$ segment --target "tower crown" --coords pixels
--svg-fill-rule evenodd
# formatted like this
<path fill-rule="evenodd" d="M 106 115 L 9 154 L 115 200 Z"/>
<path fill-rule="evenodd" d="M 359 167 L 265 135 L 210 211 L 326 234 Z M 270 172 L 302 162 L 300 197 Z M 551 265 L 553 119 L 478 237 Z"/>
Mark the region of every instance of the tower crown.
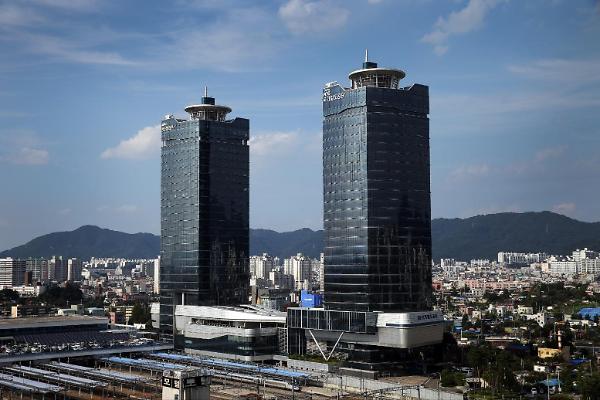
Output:
<path fill-rule="evenodd" d="M 218 121 L 225 121 L 226 115 L 232 111 L 230 107 L 215 104 L 215 97 L 209 97 L 207 87 L 205 86 L 204 95 L 201 100 L 201 104 L 188 105 L 185 109 L 185 111 L 190 114 L 192 119 Z"/>
<path fill-rule="evenodd" d="M 354 89 L 367 86 L 384 88 L 397 89 L 398 87 L 399 81 L 405 77 L 405 72 L 399 69 L 379 68 L 377 63 L 368 60 L 368 49 L 365 52 L 365 60 L 362 65 L 362 69 L 356 70 L 349 74 L 349 78 L 352 82 L 352 88 Z"/>

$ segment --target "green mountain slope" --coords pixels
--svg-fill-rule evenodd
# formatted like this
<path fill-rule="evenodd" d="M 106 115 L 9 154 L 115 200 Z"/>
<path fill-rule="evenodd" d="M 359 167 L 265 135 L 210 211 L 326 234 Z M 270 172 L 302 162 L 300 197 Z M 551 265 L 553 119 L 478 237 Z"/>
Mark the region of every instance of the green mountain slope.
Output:
<path fill-rule="evenodd" d="M 498 251 L 532 252 L 545 252 L 549 254 L 570 254 L 573 249 L 587 247 L 593 249 L 600 249 L 600 223 L 590 223 L 578 221 L 559 214 L 547 212 L 504 213 L 476 216 L 464 219 L 435 219 L 432 223 L 433 255 L 436 262 L 440 258 L 453 258 L 463 260 L 469 260 L 475 258 L 483 258 L 496 259 Z"/>
<path fill-rule="evenodd" d="M 436 219 L 432 220 L 433 257 L 437 262 L 441 258 L 453 258 L 466 261 L 476 258 L 495 259 L 498 251 L 545 252 L 551 254 L 569 254 L 573 249 L 586 247 L 600 251 L 600 223 L 581 222 L 552 212 L 527 212 L 525 213 L 503 213 L 477 216 L 464 219 Z M 87 259 L 93 256 L 100 257 L 155 258 L 159 253 L 160 241 L 158 236 L 147 233 L 130 234 L 92 226 L 83 226 L 73 231 L 53 233 L 36 238 L 25 244 L 0 253 L 0 257 L 46 257 L 57 255 Z M 284 259 L 299 252 L 318 258 L 323 246 L 323 231 L 315 231 L 306 228 L 294 231 L 282 233 L 265 229 L 250 229 L 250 254 L 255 255 L 266 252 Z"/>

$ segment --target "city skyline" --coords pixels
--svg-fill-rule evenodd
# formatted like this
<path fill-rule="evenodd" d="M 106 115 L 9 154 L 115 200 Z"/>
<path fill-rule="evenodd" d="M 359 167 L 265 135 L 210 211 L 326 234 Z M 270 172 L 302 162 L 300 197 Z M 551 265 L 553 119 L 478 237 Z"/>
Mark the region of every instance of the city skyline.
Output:
<path fill-rule="evenodd" d="M 238 115 L 251 119 L 251 226 L 285 230 L 307 227 L 321 229 L 320 89 L 327 80 L 345 81 L 344 70 L 360 60 L 365 47 L 385 66 L 400 66 L 409 72 L 405 84 L 419 82 L 437 89 L 431 93 L 432 193 L 432 217 L 466 216 L 497 211 L 553 210 L 587 221 L 600 220 L 600 206 L 594 201 L 600 163 L 597 153 L 599 117 L 590 111 L 600 103 L 598 96 L 600 46 L 596 42 L 600 17 L 597 2 L 553 3 L 547 7 L 500 1 L 468 1 L 439 4 L 412 2 L 338 2 L 334 1 L 253 3 L 178 2 L 168 7 L 151 3 L 136 22 L 130 20 L 139 7 L 81 0 L 77 2 L 37 1 L 1 4 L 4 38 L 0 43 L 4 52 L 13 56 L 2 61 L 0 84 L 0 164 L 0 178 L 13 195 L 0 199 L 0 248 L 6 249 L 44 233 L 70 229 L 89 223 L 129 232 L 144 231 L 158 233 L 159 215 L 158 125 L 164 112 L 176 111 L 200 96 L 204 84 L 220 100 L 238 110 Z M 413 25 L 374 23 L 375 19 L 390 22 L 398 18 L 414 21 Z M 190 28 L 194 21 L 213 20 L 204 28 Z M 213 41 L 210 46 L 197 43 L 203 34 Z"/>

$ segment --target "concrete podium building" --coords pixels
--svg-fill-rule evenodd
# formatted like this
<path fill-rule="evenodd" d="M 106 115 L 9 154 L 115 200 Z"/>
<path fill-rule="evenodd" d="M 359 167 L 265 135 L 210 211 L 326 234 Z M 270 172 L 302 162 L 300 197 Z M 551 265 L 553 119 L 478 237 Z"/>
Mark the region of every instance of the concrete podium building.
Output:
<path fill-rule="evenodd" d="M 406 358 L 406 350 L 441 343 L 443 334 L 443 319 L 441 313 L 432 310 L 429 121 L 428 86 L 417 84 L 401 88 L 399 84 L 406 74 L 399 69 L 383 68 L 365 58 L 362 68 L 350 73 L 351 87 L 347 89 L 336 82 L 326 84 L 323 93 L 323 180 L 324 202 L 324 309 L 288 308 L 288 349 L 291 354 L 303 354 L 313 343 L 325 359 L 336 350 L 346 354 L 350 366 L 372 369 Z"/>

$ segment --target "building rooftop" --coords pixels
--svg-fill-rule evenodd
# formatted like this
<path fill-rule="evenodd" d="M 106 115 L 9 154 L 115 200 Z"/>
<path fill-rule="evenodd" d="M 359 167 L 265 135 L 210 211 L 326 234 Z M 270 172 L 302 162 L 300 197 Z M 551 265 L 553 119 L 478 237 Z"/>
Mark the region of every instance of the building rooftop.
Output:
<path fill-rule="evenodd" d="M 402 79 L 406 76 L 405 72 L 399 69 L 385 68 L 378 67 L 377 63 L 368 60 L 368 50 L 365 51 L 365 60 L 361 69 L 355 70 L 349 74 L 349 78 L 352 82 L 352 89 L 368 86 L 375 87 L 397 89 L 400 81 Z"/>
<path fill-rule="evenodd" d="M 30 328 L 52 326 L 61 325 L 65 326 L 74 325 L 93 325 L 97 324 L 108 323 L 108 319 L 103 317 L 99 317 L 75 315 L 69 316 L 37 316 L 17 318 L 12 318 L 0 319 L 0 330 L 7 329 Z"/>
<path fill-rule="evenodd" d="M 215 104 L 215 98 L 207 96 L 209 95 L 206 86 L 201 104 L 188 105 L 184 110 L 191 115 L 191 119 L 220 121 L 225 121 L 226 115 L 232 111 L 230 107 L 218 105 Z"/>
<path fill-rule="evenodd" d="M 202 306 L 176 305 L 175 315 L 218 320 L 237 321 L 275 322 L 283 324 L 286 320 L 287 313 L 272 310 L 268 310 L 250 306 L 240 306 L 236 307 L 228 306 Z"/>

